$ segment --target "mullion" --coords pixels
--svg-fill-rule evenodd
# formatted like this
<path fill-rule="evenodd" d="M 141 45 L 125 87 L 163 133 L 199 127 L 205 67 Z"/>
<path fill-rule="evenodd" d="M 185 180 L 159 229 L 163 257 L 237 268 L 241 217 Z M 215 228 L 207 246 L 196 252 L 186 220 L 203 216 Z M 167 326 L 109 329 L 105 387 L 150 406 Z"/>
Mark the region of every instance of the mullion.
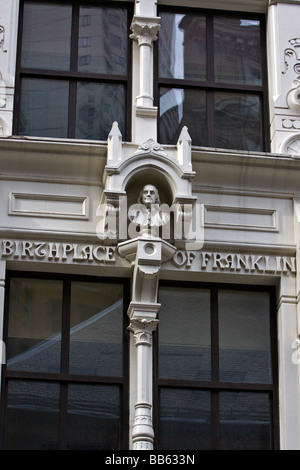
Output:
<path fill-rule="evenodd" d="M 71 138 L 75 138 L 76 121 L 77 97 L 77 81 L 73 80 L 69 81 L 69 95 L 68 116 L 68 137 Z"/>
<path fill-rule="evenodd" d="M 192 80 L 178 79 L 158 78 L 158 85 L 161 87 L 184 88 L 194 88 L 195 90 L 202 89 L 211 89 L 219 91 L 233 91 L 249 93 L 263 93 L 264 87 L 259 85 L 255 85 L 233 84 L 229 83 L 217 82 L 210 80 L 204 81 Z"/>

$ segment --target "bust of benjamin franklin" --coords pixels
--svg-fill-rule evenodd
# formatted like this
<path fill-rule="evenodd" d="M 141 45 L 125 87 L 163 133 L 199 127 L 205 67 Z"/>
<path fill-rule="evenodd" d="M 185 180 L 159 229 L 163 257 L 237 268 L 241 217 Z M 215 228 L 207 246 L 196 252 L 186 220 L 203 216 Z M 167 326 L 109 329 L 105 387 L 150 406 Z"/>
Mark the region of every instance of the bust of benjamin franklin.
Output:
<path fill-rule="evenodd" d="M 149 227 L 160 227 L 168 222 L 169 218 L 168 214 L 161 211 L 160 208 L 160 200 L 159 193 L 156 187 L 150 184 L 146 184 L 142 189 L 139 195 L 137 204 L 132 205 L 129 209 L 128 213 L 128 217 L 131 222 L 144 228 Z"/>

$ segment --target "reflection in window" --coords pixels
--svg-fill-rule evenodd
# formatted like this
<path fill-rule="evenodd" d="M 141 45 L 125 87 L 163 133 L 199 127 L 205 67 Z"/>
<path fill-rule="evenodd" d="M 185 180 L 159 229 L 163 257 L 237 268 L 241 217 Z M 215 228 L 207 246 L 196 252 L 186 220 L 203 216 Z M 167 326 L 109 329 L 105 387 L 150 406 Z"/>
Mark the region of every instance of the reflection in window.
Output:
<path fill-rule="evenodd" d="M 196 449 L 257 450 L 278 448 L 273 424 L 277 421 L 277 398 L 276 365 L 274 353 L 275 345 L 272 341 L 276 318 L 271 308 L 274 293 L 272 289 L 248 288 L 232 288 L 211 284 L 205 287 L 198 285 L 183 287 L 181 282 L 174 286 L 163 282 L 159 290 L 159 301 L 161 305 L 159 313 L 157 366 L 158 370 L 157 391 L 159 398 L 159 419 L 156 424 L 159 437 L 159 450 L 182 449 L 189 450 Z"/>
<path fill-rule="evenodd" d="M 261 122 L 261 112 L 260 99 L 258 95 L 254 95 L 234 93 L 223 93 L 219 92 L 214 94 L 215 104 L 215 135 L 217 148 L 229 148 L 246 149 L 250 151 L 259 151 L 262 145 Z"/>
<path fill-rule="evenodd" d="M 261 85 L 262 81 L 261 65 L 260 36 L 260 21 L 256 20 L 248 20 L 237 18 L 216 17 L 214 20 L 214 46 L 215 52 L 214 56 L 215 80 L 220 82 L 255 85 Z"/>
<path fill-rule="evenodd" d="M 68 414 L 67 418 L 68 428 L 68 450 L 111 450 L 118 449 L 119 443 L 120 413 L 119 387 L 116 386 L 73 384 L 68 387 Z"/>
<path fill-rule="evenodd" d="M 126 64 L 127 52 L 127 11 L 124 9 L 118 9 L 112 14 L 119 20 L 109 24 L 108 20 L 111 16 L 112 9 L 100 7 L 80 7 L 80 18 L 83 18 L 80 22 L 79 31 L 79 48 L 84 37 L 89 36 L 90 42 L 90 54 L 91 58 L 90 62 L 85 64 L 80 61 L 80 53 L 79 58 L 78 70 L 82 72 L 86 72 L 110 74 L 126 74 L 127 62 Z M 118 63 L 111 59 L 114 54 L 124 59 Z M 90 18 L 89 24 L 84 18 Z"/>
<path fill-rule="evenodd" d="M 40 69 L 70 70 L 71 21 L 72 15 L 72 9 L 70 5 L 52 5 L 48 3 L 41 3 L 25 2 L 24 7 L 24 11 L 22 45 L 22 67 Z"/>
<path fill-rule="evenodd" d="M 9 291 L 8 314 L 7 359 L 4 381 L 6 389 L 3 402 L 5 419 L 1 420 L 5 449 L 42 449 L 115 450 L 123 448 L 127 438 L 121 423 L 126 419 L 127 387 L 124 366 L 125 337 L 123 327 L 124 305 L 124 284 L 102 282 L 56 275 L 56 280 L 49 275 L 44 278 L 19 276 L 8 276 Z"/>
<path fill-rule="evenodd" d="M 161 391 L 160 399 L 161 409 L 160 425 L 161 443 L 161 449 L 174 450 L 187 450 L 191 449 L 196 450 L 209 450 L 211 438 L 211 424 L 210 393 L 207 391 L 191 390 L 169 389 L 166 388 Z"/>
<path fill-rule="evenodd" d="M 195 291 L 187 289 L 183 291 L 179 291 L 174 288 L 169 288 L 165 287 L 160 289 L 160 294 L 159 299 L 161 306 L 159 317 L 159 348 L 160 352 L 159 361 L 159 369 L 160 377 L 166 378 L 197 379 L 209 380 L 211 377 L 211 369 L 210 365 L 211 355 L 210 348 L 211 344 L 210 319 L 210 295 L 209 291 L 203 290 Z M 182 328 L 182 324 L 180 318 L 184 318 L 184 328 Z M 173 326 L 170 330 L 170 322 Z M 201 309 L 201 315 L 198 314 Z"/>
<path fill-rule="evenodd" d="M 29 78 L 24 78 L 22 81 L 20 109 L 21 118 L 19 124 L 19 135 L 32 135 L 44 137 L 52 137 L 65 138 L 68 134 L 68 115 L 69 93 L 69 82 L 62 80 L 53 80 Z"/>
<path fill-rule="evenodd" d="M 221 391 L 220 396 L 220 449 L 227 450 L 264 450 L 270 448 L 271 440 L 270 403 L 268 393 L 235 392 Z"/>
<path fill-rule="evenodd" d="M 77 86 L 76 133 L 76 138 L 83 139 L 106 140 L 111 128 L 112 122 L 117 121 L 121 132 L 125 129 L 125 90 L 123 85 L 88 82 L 79 82 Z"/>
<path fill-rule="evenodd" d="M 70 372 L 76 374 L 87 374 L 108 376 L 113 375 L 117 376 L 122 374 L 122 329 L 123 307 L 123 291 L 122 286 L 107 284 L 103 285 L 91 283 L 73 283 L 71 294 L 71 319 L 70 342 Z"/>
<path fill-rule="evenodd" d="M 265 383 L 271 383 L 272 379 L 271 368 L 270 321 L 269 314 L 269 296 L 267 292 L 247 292 L 243 291 L 232 293 L 232 291 L 220 290 L 219 295 L 219 336 L 220 358 L 220 380 L 232 382 Z"/>
<path fill-rule="evenodd" d="M 159 38 L 159 77 L 168 78 L 184 79 L 195 80 L 206 80 L 206 21 L 205 17 L 201 16 L 178 14 L 171 14 L 164 12 L 161 15 L 161 28 Z"/>
<path fill-rule="evenodd" d="M 58 448 L 58 432 L 60 392 L 60 387 L 58 383 L 50 383 L 38 381 L 11 380 L 8 385 L 7 400 L 7 414 L 6 418 L 7 422 L 5 448 L 8 450 L 53 450 Z"/>
<path fill-rule="evenodd" d="M 27 279 L 15 278 L 11 280 L 11 291 L 9 308 L 10 314 L 9 319 L 7 349 L 7 368 L 13 370 L 49 372 L 60 372 L 62 310 L 62 283 L 59 281 L 48 281 L 36 279 Z"/>
<path fill-rule="evenodd" d="M 176 144 L 183 126 L 187 126 L 190 134 L 194 137 L 193 143 L 196 145 L 207 146 L 207 131 L 206 126 L 202 126 L 202 122 L 206 122 L 206 95 L 205 91 L 200 90 L 195 91 L 193 90 L 173 88 L 170 89 L 161 87 L 160 92 L 160 134 L 164 143 L 169 144 Z"/>
<path fill-rule="evenodd" d="M 263 103 L 265 96 L 266 72 L 263 68 L 264 59 L 263 42 L 263 17 L 244 17 L 217 14 L 213 12 L 196 10 L 192 13 L 177 12 L 169 12 L 166 7 L 161 7 L 161 28 L 159 32 L 158 50 L 158 90 L 160 115 L 158 127 L 159 141 L 163 144 L 176 144 L 182 128 L 187 126 L 193 145 L 229 149 L 252 151 L 262 151 L 267 140 L 264 138 L 265 130 L 264 108 Z"/>
<path fill-rule="evenodd" d="M 125 105 L 129 99 L 128 52 L 128 8 L 98 5 L 93 6 L 72 0 L 65 5 L 36 2 L 24 0 L 24 13 L 21 24 L 22 45 L 17 73 L 20 86 L 16 93 L 16 116 L 14 133 L 30 136 L 106 140 L 115 120 L 119 123 L 122 134 L 126 140 L 126 132 L 129 126 L 125 126 Z M 87 95 L 94 94 L 94 117 L 92 122 L 90 111 L 87 107 Z M 88 122 L 85 122 L 87 112 L 89 116 Z"/>

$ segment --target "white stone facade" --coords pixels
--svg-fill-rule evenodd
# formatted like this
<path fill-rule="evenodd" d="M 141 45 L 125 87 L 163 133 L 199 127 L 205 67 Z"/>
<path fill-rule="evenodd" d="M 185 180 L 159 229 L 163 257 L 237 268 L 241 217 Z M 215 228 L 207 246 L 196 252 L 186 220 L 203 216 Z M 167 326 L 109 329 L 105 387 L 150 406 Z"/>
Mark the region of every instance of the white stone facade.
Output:
<path fill-rule="evenodd" d="M 132 296 L 128 312 L 131 332 L 129 406 L 130 449 L 153 449 L 154 438 L 152 420 L 153 403 L 152 390 L 152 332 L 157 328 L 157 314 L 160 306 L 157 297 L 158 279 L 171 279 L 238 284 L 274 285 L 277 289 L 280 444 L 281 450 L 300 449 L 300 368 L 297 352 L 300 329 L 300 270 L 299 266 L 300 198 L 300 3 L 254 0 L 226 2 L 226 9 L 265 13 L 267 18 L 267 43 L 271 153 L 211 149 L 194 147 L 187 130 L 183 128 L 177 145 L 163 146 L 157 141 L 157 111 L 153 99 L 153 47 L 160 25 L 156 4 L 224 9 L 224 5 L 217 1 L 136 0 L 131 30 L 133 56 L 132 109 L 132 142 L 124 142 L 117 123 L 113 123 L 107 142 L 98 142 L 13 136 L 12 132 L 18 16 L 18 0 L 0 0 L 0 300 L 0 325 L 3 321 L 6 269 L 40 271 L 131 278 L 133 283 Z M 136 200 L 136 189 L 149 182 L 156 182 L 165 202 L 174 208 L 175 217 L 185 216 L 188 221 L 187 206 L 193 213 L 199 206 L 201 215 L 196 239 L 187 237 L 173 244 L 154 236 L 120 237 L 119 226 L 101 243 L 98 236 L 103 229 L 98 207 L 107 207 L 121 218 L 120 201 L 123 195 Z"/>

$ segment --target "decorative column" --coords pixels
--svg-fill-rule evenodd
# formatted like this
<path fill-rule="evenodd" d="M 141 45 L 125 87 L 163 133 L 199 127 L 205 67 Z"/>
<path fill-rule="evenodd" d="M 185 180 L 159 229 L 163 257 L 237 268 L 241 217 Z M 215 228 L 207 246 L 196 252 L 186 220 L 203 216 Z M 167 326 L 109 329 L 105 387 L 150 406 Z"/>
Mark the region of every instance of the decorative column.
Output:
<path fill-rule="evenodd" d="M 131 372 L 136 375 L 130 379 L 131 387 L 130 394 L 135 396 L 134 409 L 130 410 L 132 418 L 132 449 L 137 450 L 153 450 L 154 434 L 152 419 L 152 385 L 153 381 L 152 364 L 152 335 L 158 324 L 157 316 L 160 306 L 157 300 L 159 274 L 162 263 L 170 259 L 174 254 L 176 248 L 159 238 L 146 235 L 119 244 L 118 249 L 121 256 L 132 262 L 133 273 L 131 302 L 128 311 L 130 322 L 129 330 L 133 333 L 135 348 L 130 361 L 136 365 Z"/>
<path fill-rule="evenodd" d="M 157 33 L 160 27 L 158 22 L 159 18 L 152 18 L 134 17 L 131 27 L 133 33 L 129 36 L 138 42 L 140 54 L 140 79 L 139 83 L 140 87 L 140 92 L 136 99 L 137 108 L 150 108 L 153 106 L 152 83 L 153 78 L 151 73 L 152 67 L 152 43 L 157 40 Z"/>
<path fill-rule="evenodd" d="M 145 141 L 151 137 L 156 139 L 156 129 L 157 107 L 153 107 L 153 42 L 157 40 L 157 34 L 160 27 L 160 18 L 136 15 L 133 19 L 131 26 L 132 33 L 130 37 L 137 42 L 139 51 L 138 58 L 136 55 L 136 49 L 134 49 L 134 77 L 139 75 L 139 83 L 134 83 L 133 87 L 137 92 L 135 107 L 135 112 L 133 128 L 133 140 L 141 141 Z"/>

